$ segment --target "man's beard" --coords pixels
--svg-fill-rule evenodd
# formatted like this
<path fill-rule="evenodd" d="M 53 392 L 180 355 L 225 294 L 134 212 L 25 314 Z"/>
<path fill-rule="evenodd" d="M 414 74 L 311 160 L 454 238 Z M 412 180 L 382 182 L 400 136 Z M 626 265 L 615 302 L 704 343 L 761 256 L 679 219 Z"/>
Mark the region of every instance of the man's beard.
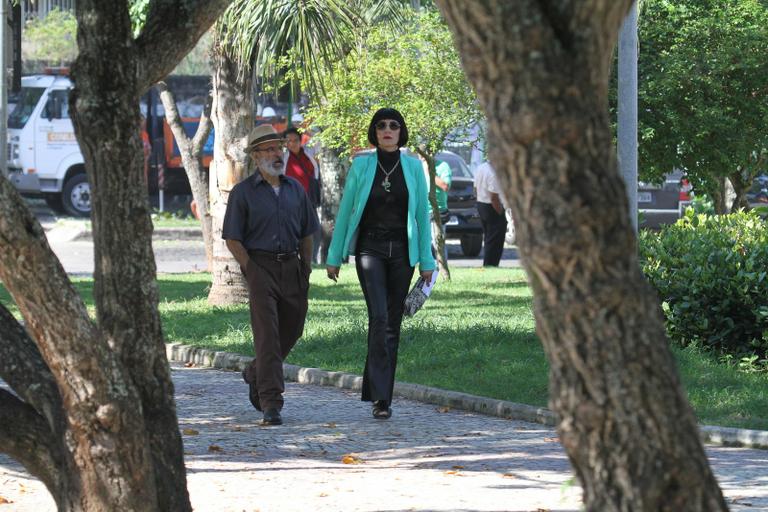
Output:
<path fill-rule="evenodd" d="M 257 163 L 258 168 L 263 171 L 272 176 L 278 176 L 283 174 L 283 162 L 282 157 L 274 157 L 270 158 L 259 159 Z"/>

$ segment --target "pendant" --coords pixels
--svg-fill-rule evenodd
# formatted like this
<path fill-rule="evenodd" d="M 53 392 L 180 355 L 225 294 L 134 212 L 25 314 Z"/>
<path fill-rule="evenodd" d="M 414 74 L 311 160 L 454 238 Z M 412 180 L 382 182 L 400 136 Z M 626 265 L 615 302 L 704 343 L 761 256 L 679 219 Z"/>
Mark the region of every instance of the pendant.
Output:
<path fill-rule="evenodd" d="M 389 193 L 390 191 L 391 184 L 387 175 L 384 180 L 381 183 L 382 187 L 384 188 L 385 192 Z"/>

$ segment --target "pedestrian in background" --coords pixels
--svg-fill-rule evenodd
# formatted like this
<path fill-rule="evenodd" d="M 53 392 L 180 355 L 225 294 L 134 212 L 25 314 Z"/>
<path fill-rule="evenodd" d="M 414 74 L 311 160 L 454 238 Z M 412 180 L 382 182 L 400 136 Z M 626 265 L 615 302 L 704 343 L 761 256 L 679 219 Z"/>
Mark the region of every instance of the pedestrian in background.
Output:
<path fill-rule="evenodd" d="M 384 108 L 375 113 L 369 125 L 368 141 L 377 148 L 374 153 L 356 158 L 348 173 L 327 258 L 327 275 L 336 282 L 342 259 L 354 253 L 357 272 L 368 310 L 368 350 L 363 377 L 362 400 L 373 402 L 373 416 L 377 419 L 388 419 L 392 413 L 391 406 L 404 304 L 416 264 L 425 280 L 430 281 L 436 265 L 431 253 L 431 235 L 428 208 L 428 190 L 421 164 L 418 159 L 401 154 L 399 148 L 407 144 L 408 132 L 403 116 L 396 109 Z"/>
<path fill-rule="evenodd" d="M 283 135 L 288 150 L 285 169 L 285 175 L 297 179 L 304 189 L 317 213 L 321 203 L 321 186 L 320 169 L 316 160 L 309 154 L 305 150 L 301 143 L 301 135 L 295 127 L 290 127 L 284 131 Z M 316 261 L 322 238 L 322 230 L 317 230 L 314 237 L 312 261 Z"/>
<path fill-rule="evenodd" d="M 256 409 L 263 412 L 263 423 L 273 425 L 281 425 L 284 387 L 283 362 L 303 332 L 308 305 L 307 297 L 311 270 L 312 239 L 319 226 L 315 211 L 299 181 L 283 175 L 283 139 L 271 125 L 260 125 L 252 130 L 248 138 L 247 151 L 256 164 L 256 173 L 234 186 L 229 196 L 223 227 L 223 237 L 228 248 L 240 265 L 248 283 L 250 312 L 255 358 L 243 373 L 243 378 L 249 385 L 249 399 Z"/>
<path fill-rule="evenodd" d="M 452 182 L 452 172 L 449 163 L 435 159 L 435 194 L 439 217 L 441 221 L 441 232 L 444 243 L 443 248 L 443 258 L 447 262 L 447 245 L 445 244 L 446 228 L 446 224 L 449 220 L 450 214 L 448 207 L 448 195 Z M 436 258 L 438 248 L 437 243 L 438 236 L 436 219 L 430 200 L 429 207 L 430 220 L 432 220 L 431 227 L 433 246 L 433 254 Z M 429 188 L 429 172 L 427 160 L 420 156 L 420 157 Z"/>
<path fill-rule="evenodd" d="M 500 188 L 497 181 L 495 171 L 489 162 L 485 162 L 475 169 L 474 184 L 478 213 L 480 217 L 484 236 L 484 245 L 483 266 L 498 266 L 502 256 L 507 226 L 507 222 Z"/>

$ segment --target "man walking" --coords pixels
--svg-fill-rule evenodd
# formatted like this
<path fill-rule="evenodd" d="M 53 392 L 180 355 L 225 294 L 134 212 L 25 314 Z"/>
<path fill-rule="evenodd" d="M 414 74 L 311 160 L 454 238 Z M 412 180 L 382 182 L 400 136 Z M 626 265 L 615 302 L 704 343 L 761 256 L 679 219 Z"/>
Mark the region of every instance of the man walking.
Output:
<path fill-rule="evenodd" d="M 249 387 L 249 398 L 253 406 L 264 413 L 263 423 L 273 425 L 281 425 L 284 387 L 283 362 L 302 333 L 307 311 L 307 298 L 312 252 L 312 237 L 318 226 L 316 213 L 299 181 L 283 175 L 283 140 L 271 125 L 260 125 L 250 132 L 246 149 L 258 168 L 254 174 L 233 187 L 228 200 L 222 234 L 228 248 L 240 265 L 248 283 L 250 312 L 255 358 L 242 374 Z"/>
<path fill-rule="evenodd" d="M 495 171 L 489 162 L 485 162 L 475 169 L 474 185 L 477 202 L 478 213 L 480 217 L 484 236 L 484 249 L 483 266 L 498 266 L 502 255 L 507 226 L 507 222 L 501 196 L 501 192 L 496 179 Z"/>

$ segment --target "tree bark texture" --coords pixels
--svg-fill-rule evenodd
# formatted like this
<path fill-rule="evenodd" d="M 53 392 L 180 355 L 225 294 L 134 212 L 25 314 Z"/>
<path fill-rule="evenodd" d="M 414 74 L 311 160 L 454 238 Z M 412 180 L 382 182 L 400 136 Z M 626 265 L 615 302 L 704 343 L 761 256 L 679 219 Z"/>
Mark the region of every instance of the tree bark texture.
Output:
<path fill-rule="evenodd" d="M 166 114 L 166 118 L 179 148 L 182 161 L 199 214 L 206 255 L 208 271 L 212 270 L 213 246 L 212 223 L 210 212 L 208 173 L 202 162 L 202 152 L 209 135 L 212 126 L 210 118 L 211 108 L 211 96 L 209 95 L 200 118 L 197 130 L 192 139 L 189 138 L 183 126 L 173 95 L 165 83 L 161 81 L 157 85 Z"/>
<path fill-rule="evenodd" d="M 583 488 L 586 508 L 591 511 L 696 511 L 727 509 L 699 439 L 696 421 L 683 390 L 666 340 L 659 300 L 642 276 L 637 259 L 637 243 L 628 214 L 627 199 L 613 150 L 607 108 L 609 66 L 619 27 L 632 0 L 537 0 L 468 2 L 461 0 L 436 1 L 452 29 L 466 73 L 475 88 L 488 120 L 490 156 L 512 209 L 520 252 L 533 290 L 537 330 L 550 363 L 550 407 L 560 416 L 559 435 Z"/>
<path fill-rule="evenodd" d="M 139 97 L 152 84 L 171 70 L 230 2 L 223 0 L 153 0 L 144 31 L 137 40 L 132 35 L 127 1 L 104 2 L 81 0 L 77 5 L 79 55 L 73 67 L 74 86 L 70 99 L 73 124 L 85 161 L 92 194 L 92 224 L 95 249 L 94 296 L 97 314 L 95 323 L 47 243 L 44 232 L 9 182 L 0 176 L 0 278 L 13 297 L 25 321 L 24 329 L 5 309 L 0 307 L 0 375 L 17 394 L 0 394 L 0 450 L 11 454 L 48 486 L 60 510 L 105 511 L 191 510 L 188 495 L 171 381 L 157 307 L 157 288 L 139 128 Z"/>
<path fill-rule="evenodd" d="M 334 226 L 334 222 L 337 215 L 349 165 L 340 155 L 337 150 L 321 146 L 316 156 L 320 170 L 322 191 L 321 195 L 322 199 L 319 216 L 322 238 L 320 254 L 321 264 L 325 264 Z"/>
<path fill-rule="evenodd" d="M 252 77 L 250 69 L 243 69 L 215 42 L 214 47 L 213 102 L 211 117 L 215 128 L 214 156 L 209 169 L 210 182 L 209 186 L 211 203 L 213 262 L 212 284 L 208 299 L 209 304 L 222 305 L 244 303 L 248 301 L 247 285 L 239 265 L 227 248 L 222 236 L 223 223 L 229 193 L 234 186 L 254 172 L 249 157 L 244 150 L 247 137 L 254 125 L 253 110 Z"/>

